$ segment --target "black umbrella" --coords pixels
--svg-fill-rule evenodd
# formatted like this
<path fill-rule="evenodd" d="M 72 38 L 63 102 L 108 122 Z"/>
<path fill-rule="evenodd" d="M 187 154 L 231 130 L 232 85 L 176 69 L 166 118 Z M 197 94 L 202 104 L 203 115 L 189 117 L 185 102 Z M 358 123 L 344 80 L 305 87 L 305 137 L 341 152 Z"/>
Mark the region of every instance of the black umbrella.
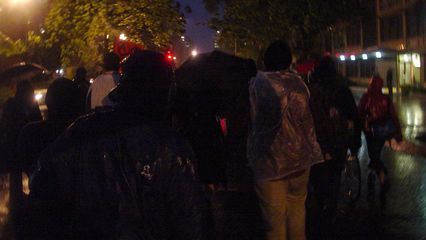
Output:
<path fill-rule="evenodd" d="M 254 61 L 237 57 L 220 51 L 214 51 L 209 53 L 201 54 L 186 61 L 181 67 L 176 70 L 177 94 L 177 102 L 182 106 L 181 111 L 190 111 L 213 112 L 216 114 L 225 115 L 233 111 L 240 106 L 242 100 L 247 100 L 247 90 L 249 79 L 256 74 L 256 67 Z"/>
<path fill-rule="evenodd" d="M 26 79 L 27 80 L 37 81 L 38 80 L 43 80 L 45 79 L 47 74 L 48 74 L 48 70 L 43 67 L 40 65 L 33 63 L 28 63 L 23 62 L 12 65 L 2 72 L 0 74 L 0 83 L 7 84 L 11 84 L 9 83 L 15 82 Z"/>
<path fill-rule="evenodd" d="M 240 176 L 244 169 L 245 155 L 245 138 L 247 131 L 249 106 L 248 93 L 248 85 L 250 78 L 256 74 L 256 67 L 254 61 L 241 58 L 218 51 L 199 55 L 188 60 L 175 72 L 177 89 L 175 112 L 175 120 L 176 126 L 191 144 L 199 163 L 199 176 L 202 181 L 208 183 L 216 183 L 231 184 L 236 183 L 228 176 Z M 220 132 L 220 125 L 217 118 L 225 118 L 227 122 L 227 135 L 224 139 Z"/>

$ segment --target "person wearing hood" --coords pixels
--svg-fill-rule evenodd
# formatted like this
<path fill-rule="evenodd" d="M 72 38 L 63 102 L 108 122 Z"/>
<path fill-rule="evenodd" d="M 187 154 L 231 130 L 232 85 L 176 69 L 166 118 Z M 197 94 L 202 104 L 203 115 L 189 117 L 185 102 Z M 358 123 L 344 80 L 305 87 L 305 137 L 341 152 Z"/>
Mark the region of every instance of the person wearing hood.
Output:
<path fill-rule="evenodd" d="M 383 79 L 379 76 L 373 76 L 370 81 L 367 91 L 361 98 L 358 108 L 360 118 L 362 122 L 363 130 L 365 134 L 367 142 L 368 153 L 370 160 L 369 167 L 376 172 L 382 187 L 381 190 L 381 197 L 384 197 L 388 184 L 386 176 L 387 175 L 387 171 L 381 159 L 381 152 L 384 145 L 385 141 L 394 138 L 398 142 L 402 142 L 402 136 L 400 123 L 392 101 L 390 98 L 382 93 Z"/>
<path fill-rule="evenodd" d="M 292 240 L 305 239 L 305 205 L 310 167 L 323 161 L 320 147 L 316 139 L 314 123 L 309 106 L 309 90 L 299 75 L 291 72 L 290 67 L 292 60 L 292 56 L 289 46 L 285 41 L 277 40 L 269 45 L 264 55 L 265 71 L 259 71 L 256 77 L 252 78 L 249 84 L 251 125 L 247 145 L 247 158 L 254 175 L 255 190 L 266 226 L 266 239 L 270 240 L 281 239 L 288 239 Z"/>
<path fill-rule="evenodd" d="M 314 120 L 317 138 L 324 156 L 325 162 L 317 165 L 311 169 L 310 184 L 312 187 L 315 198 L 318 202 L 321 213 L 325 220 L 331 220 L 334 216 L 337 205 L 342 170 L 349 150 L 353 156 L 356 156 L 361 145 L 361 128 L 356 104 L 352 94 L 348 87 L 339 82 L 337 76 L 337 70 L 334 61 L 331 57 L 324 57 L 313 70 L 309 77 L 309 86 L 311 94 L 310 105 Z M 327 221 L 320 221 L 322 225 Z"/>
<path fill-rule="evenodd" d="M 75 121 L 39 158 L 39 167 L 30 186 L 30 198 L 39 212 L 45 213 L 45 221 L 41 221 L 36 236 L 40 239 L 157 239 L 199 240 L 207 238 L 207 208 L 204 193 L 196 176 L 195 158 L 189 145 L 170 128 L 165 120 L 169 102 L 169 92 L 172 82 L 172 69 L 165 56 L 157 52 L 145 50 L 135 50 L 122 65 L 123 77 L 119 85 L 109 94 L 115 103 L 113 108 L 99 108 Z"/>

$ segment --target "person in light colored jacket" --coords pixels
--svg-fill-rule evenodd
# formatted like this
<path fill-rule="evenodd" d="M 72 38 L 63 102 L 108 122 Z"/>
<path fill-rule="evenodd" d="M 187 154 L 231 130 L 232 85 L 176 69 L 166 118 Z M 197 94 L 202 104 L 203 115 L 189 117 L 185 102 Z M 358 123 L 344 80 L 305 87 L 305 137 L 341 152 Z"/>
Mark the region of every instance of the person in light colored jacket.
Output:
<path fill-rule="evenodd" d="M 247 155 L 249 163 L 253 171 L 255 179 L 255 189 L 267 227 L 267 239 L 305 239 L 305 204 L 310 168 L 314 164 L 324 161 L 319 145 L 316 140 L 314 125 L 309 105 L 309 90 L 301 78 L 296 74 L 289 71 L 292 57 L 289 47 L 284 41 L 276 41 L 269 46 L 264 56 L 265 71 L 258 73 L 256 77 L 252 79 L 249 86 L 252 124 L 248 140 Z"/>

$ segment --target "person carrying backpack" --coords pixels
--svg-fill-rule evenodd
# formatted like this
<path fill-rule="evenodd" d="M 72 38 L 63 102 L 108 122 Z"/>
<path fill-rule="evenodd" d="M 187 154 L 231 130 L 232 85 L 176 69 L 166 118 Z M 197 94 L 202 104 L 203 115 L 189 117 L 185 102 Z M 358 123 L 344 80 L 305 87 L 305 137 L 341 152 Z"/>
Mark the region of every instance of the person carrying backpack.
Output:
<path fill-rule="evenodd" d="M 379 76 L 373 76 L 369 84 L 367 92 L 361 98 L 358 108 L 359 114 L 367 141 L 368 153 L 370 160 L 369 167 L 376 172 L 382 186 L 381 191 L 382 189 L 381 196 L 385 193 L 387 184 L 386 173 L 387 175 L 387 170 L 381 159 L 381 152 L 384 145 L 385 141 L 394 138 L 398 142 L 402 141 L 401 127 L 393 104 L 390 98 L 382 93 L 383 79 Z"/>

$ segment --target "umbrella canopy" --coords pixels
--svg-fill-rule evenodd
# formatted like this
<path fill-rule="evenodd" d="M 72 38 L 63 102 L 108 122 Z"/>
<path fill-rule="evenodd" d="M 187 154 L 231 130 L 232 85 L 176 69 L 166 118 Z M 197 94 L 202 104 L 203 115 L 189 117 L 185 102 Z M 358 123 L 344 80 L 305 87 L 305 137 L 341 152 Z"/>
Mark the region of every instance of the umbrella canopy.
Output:
<path fill-rule="evenodd" d="M 7 69 L 0 73 L 0 83 L 4 84 L 8 84 L 22 80 L 27 79 L 27 80 L 38 81 L 42 81 L 46 79 L 46 76 L 48 72 L 49 71 L 40 65 L 33 63 L 28 63 L 22 62 L 13 65 L 7 68 Z"/>
<path fill-rule="evenodd" d="M 186 61 L 180 68 L 176 70 L 177 96 L 177 102 L 181 104 L 183 111 L 193 111 L 208 112 L 225 116 L 230 112 L 234 111 L 240 105 L 242 100 L 248 104 L 248 83 L 251 77 L 255 76 L 256 72 L 256 67 L 254 61 L 237 57 L 220 51 L 214 51 L 209 53 L 201 54 Z"/>
<path fill-rule="evenodd" d="M 249 115 L 248 82 L 256 73 L 256 67 L 253 60 L 245 59 L 217 51 L 199 55 L 188 60 L 176 71 L 176 82 L 177 88 L 174 124 L 176 128 L 186 137 L 191 144 L 197 157 L 199 165 L 199 176 L 202 181 L 208 183 L 222 183 L 230 186 L 232 176 L 241 176 L 245 168 L 245 137 L 247 133 Z M 227 134 L 225 140 L 220 132 L 221 125 L 226 122 Z M 218 121 L 219 117 L 223 121 Z"/>

